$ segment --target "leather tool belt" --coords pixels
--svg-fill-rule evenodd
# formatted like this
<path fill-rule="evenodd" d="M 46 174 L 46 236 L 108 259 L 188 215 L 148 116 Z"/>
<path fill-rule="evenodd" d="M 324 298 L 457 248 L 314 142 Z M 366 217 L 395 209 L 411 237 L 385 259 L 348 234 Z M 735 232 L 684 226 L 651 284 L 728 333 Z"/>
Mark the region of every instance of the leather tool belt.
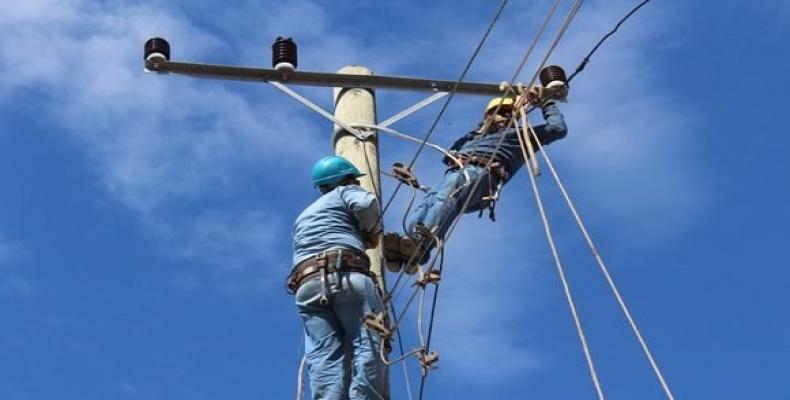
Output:
<path fill-rule="evenodd" d="M 297 264 L 292 270 L 288 278 L 286 283 L 289 293 L 293 294 L 297 291 L 301 284 L 311 279 L 319 277 L 324 269 L 328 275 L 335 272 L 357 272 L 365 274 L 372 277 L 372 272 L 370 270 L 370 261 L 367 255 L 363 253 L 353 250 L 343 249 L 341 250 L 332 250 L 319 253 Z"/>
<path fill-rule="evenodd" d="M 506 181 L 509 177 L 509 173 L 502 163 L 495 158 L 483 155 L 478 155 L 476 154 L 471 156 L 464 154 L 459 154 L 459 159 L 463 165 L 469 164 L 490 169 L 489 170 L 490 174 L 503 181 Z M 459 167 L 451 168 L 452 169 L 456 169 Z"/>

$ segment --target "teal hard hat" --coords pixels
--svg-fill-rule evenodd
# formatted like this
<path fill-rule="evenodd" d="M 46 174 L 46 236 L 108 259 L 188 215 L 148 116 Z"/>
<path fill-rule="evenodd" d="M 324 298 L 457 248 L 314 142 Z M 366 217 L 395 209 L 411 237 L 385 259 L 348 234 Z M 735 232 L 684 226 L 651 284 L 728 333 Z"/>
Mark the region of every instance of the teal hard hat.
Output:
<path fill-rule="evenodd" d="M 315 187 L 326 185 L 333 185 L 338 183 L 346 177 L 350 175 L 356 177 L 365 176 L 357 168 L 346 159 L 340 156 L 327 156 L 318 161 L 312 168 L 311 177 L 313 183 Z"/>

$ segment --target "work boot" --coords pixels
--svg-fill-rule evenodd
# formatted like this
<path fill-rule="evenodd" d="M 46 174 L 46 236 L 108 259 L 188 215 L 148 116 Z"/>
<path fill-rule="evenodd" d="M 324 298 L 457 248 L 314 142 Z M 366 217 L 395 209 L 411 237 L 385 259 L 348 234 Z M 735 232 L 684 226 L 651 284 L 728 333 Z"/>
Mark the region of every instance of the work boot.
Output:
<path fill-rule="evenodd" d="M 393 232 L 383 234 L 382 243 L 382 248 L 387 268 L 391 273 L 398 273 L 402 269 L 403 259 L 403 255 L 400 250 L 401 246 L 400 245 L 401 240 L 400 235 L 394 232 Z"/>
<path fill-rule="evenodd" d="M 398 234 L 393 232 L 391 233 L 386 233 L 383 238 L 383 247 L 384 255 L 387 261 L 387 268 L 390 272 L 397 273 L 402 269 L 409 274 L 413 274 L 417 272 L 421 260 L 416 259 L 423 253 L 423 247 L 415 240 L 407 236 L 402 237 Z M 427 258 L 423 255 L 422 259 Z"/>

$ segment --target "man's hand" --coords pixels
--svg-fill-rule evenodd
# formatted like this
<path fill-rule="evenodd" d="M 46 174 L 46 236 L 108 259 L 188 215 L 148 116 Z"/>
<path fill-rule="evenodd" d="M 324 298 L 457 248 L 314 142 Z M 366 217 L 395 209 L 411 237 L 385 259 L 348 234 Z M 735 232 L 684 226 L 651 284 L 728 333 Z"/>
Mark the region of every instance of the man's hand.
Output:
<path fill-rule="evenodd" d="M 380 237 L 380 230 L 375 230 L 370 232 L 362 231 L 362 238 L 366 249 L 372 249 L 377 247 L 379 243 Z"/>

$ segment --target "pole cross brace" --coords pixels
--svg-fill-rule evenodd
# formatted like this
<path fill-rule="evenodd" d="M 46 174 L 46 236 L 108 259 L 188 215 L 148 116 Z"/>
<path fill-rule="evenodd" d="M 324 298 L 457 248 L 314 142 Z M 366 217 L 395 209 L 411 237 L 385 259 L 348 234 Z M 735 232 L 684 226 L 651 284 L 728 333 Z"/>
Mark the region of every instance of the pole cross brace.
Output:
<path fill-rule="evenodd" d="M 425 347 L 420 347 L 417 351 L 415 355 L 419 360 L 421 365 L 421 373 L 423 377 L 427 375 L 428 370 L 437 368 L 433 365 L 439 361 L 439 357 L 438 353 L 434 351 L 428 353 Z"/>

